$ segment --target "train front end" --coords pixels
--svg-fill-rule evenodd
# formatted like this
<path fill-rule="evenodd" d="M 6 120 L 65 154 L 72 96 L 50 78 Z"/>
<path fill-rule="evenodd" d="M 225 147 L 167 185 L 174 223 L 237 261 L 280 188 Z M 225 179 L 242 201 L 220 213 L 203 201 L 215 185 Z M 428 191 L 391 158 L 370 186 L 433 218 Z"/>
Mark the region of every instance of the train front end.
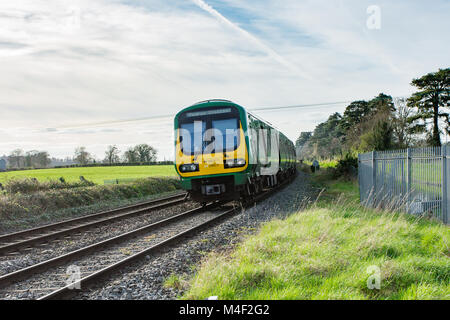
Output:
<path fill-rule="evenodd" d="M 182 188 L 188 192 L 193 200 L 204 203 L 216 200 L 227 200 L 238 199 L 243 187 L 247 180 L 246 172 L 249 166 L 248 143 L 245 133 L 246 129 L 246 113 L 245 109 L 229 101 L 223 100 L 208 100 L 184 109 L 175 116 L 175 168 L 181 179 Z"/>

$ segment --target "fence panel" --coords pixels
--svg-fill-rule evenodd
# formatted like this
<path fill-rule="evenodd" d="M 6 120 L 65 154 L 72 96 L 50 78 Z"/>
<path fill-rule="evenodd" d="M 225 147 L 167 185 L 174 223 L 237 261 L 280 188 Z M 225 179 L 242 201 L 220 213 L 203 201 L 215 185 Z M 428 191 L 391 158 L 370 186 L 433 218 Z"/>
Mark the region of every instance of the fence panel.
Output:
<path fill-rule="evenodd" d="M 360 154 L 359 156 L 358 173 L 360 193 L 360 202 L 367 204 L 371 204 L 373 200 L 372 198 L 373 194 L 374 181 L 373 180 L 372 154 L 370 152 L 366 154 Z"/>
<path fill-rule="evenodd" d="M 403 210 L 411 214 L 432 216 L 448 224 L 448 211 L 450 207 L 450 191 L 448 187 L 448 182 L 450 178 L 450 147 L 439 147 L 419 148 L 366 153 L 358 155 L 358 174 L 361 203 L 367 206 L 389 209 Z"/>

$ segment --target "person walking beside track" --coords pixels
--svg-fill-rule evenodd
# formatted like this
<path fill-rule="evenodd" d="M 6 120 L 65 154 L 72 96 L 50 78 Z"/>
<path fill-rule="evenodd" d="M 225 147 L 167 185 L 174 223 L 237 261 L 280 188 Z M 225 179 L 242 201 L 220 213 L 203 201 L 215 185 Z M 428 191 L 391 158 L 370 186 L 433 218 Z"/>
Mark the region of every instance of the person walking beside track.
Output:
<path fill-rule="evenodd" d="M 320 165 L 318 161 L 316 160 L 315 159 L 312 163 L 311 168 L 312 173 L 314 173 L 316 171 L 320 170 Z"/>

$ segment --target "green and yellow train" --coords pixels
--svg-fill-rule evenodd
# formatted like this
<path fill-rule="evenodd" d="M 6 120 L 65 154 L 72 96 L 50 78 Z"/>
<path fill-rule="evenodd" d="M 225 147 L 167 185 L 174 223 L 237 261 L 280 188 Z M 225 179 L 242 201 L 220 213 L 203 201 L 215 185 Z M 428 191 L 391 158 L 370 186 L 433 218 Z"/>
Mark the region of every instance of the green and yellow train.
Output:
<path fill-rule="evenodd" d="M 269 123 L 262 120 L 244 108 L 230 101 L 216 99 L 197 103 L 180 111 L 176 116 L 174 121 L 175 129 L 175 167 L 181 179 L 182 188 L 188 192 L 193 200 L 204 203 L 216 200 L 238 200 L 258 194 L 265 188 L 273 187 L 287 179 L 296 173 L 296 157 L 294 145 L 289 139 Z"/>

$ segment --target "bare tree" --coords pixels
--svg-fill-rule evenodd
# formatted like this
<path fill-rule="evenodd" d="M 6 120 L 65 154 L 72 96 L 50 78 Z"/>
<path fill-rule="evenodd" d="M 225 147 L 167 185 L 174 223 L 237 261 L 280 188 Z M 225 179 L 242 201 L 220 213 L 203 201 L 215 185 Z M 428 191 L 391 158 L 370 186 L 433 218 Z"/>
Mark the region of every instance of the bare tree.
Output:
<path fill-rule="evenodd" d="M 137 155 L 139 163 L 140 162 L 151 162 L 156 161 L 157 154 L 157 150 L 151 146 L 147 144 L 139 144 L 134 149 Z"/>
<path fill-rule="evenodd" d="M 30 167 L 34 167 L 34 160 L 39 152 L 39 151 L 36 150 L 26 151 L 24 158 L 25 162 L 25 167 L 32 168 Z"/>
<path fill-rule="evenodd" d="M 85 147 L 83 146 L 79 146 L 81 147 L 77 147 L 75 150 L 74 160 L 78 163 L 82 165 L 86 165 L 92 158 L 89 152 L 87 152 Z"/>
<path fill-rule="evenodd" d="M 8 157 L 8 161 L 9 161 L 11 167 L 20 168 L 24 166 L 25 162 L 24 153 L 22 149 L 16 149 L 12 151 Z"/>
<path fill-rule="evenodd" d="M 49 166 L 51 162 L 50 156 L 48 152 L 44 151 L 41 151 L 36 154 L 35 162 L 37 166 L 41 168 L 45 168 Z"/>
<path fill-rule="evenodd" d="M 134 163 L 138 162 L 138 156 L 136 151 L 135 148 L 131 147 L 124 152 L 123 156 L 123 160 L 128 163 Z"/>
<path fill-rule="evenodd" d="M 407 148 L 411 145 L 412 139 L 412 125 L 408 120 L 414 113 L 414 109 L 408 105 L 406 98 L 395 98 L 394 102 L 396 109 L 393 119 L 393 129 L 395 138 L 399 148 Z"/>
<path fill-rule="evenodd" d="M 46 168 L 51 162 L 48 152 L 44 151 L 31 150 L 31 151 L 26 152 L 24 159 L 25 159 L 25 166 L 27 167 L 40 168 Z"/>
<path fill-rule="evenodd" d="M 106 152 L 105 150 L 105 161 L 110 164 L 116 163 L 119 162 L 119 154 L 120 152 L 116 145 L 109 145 L 107 148 Z"/>

